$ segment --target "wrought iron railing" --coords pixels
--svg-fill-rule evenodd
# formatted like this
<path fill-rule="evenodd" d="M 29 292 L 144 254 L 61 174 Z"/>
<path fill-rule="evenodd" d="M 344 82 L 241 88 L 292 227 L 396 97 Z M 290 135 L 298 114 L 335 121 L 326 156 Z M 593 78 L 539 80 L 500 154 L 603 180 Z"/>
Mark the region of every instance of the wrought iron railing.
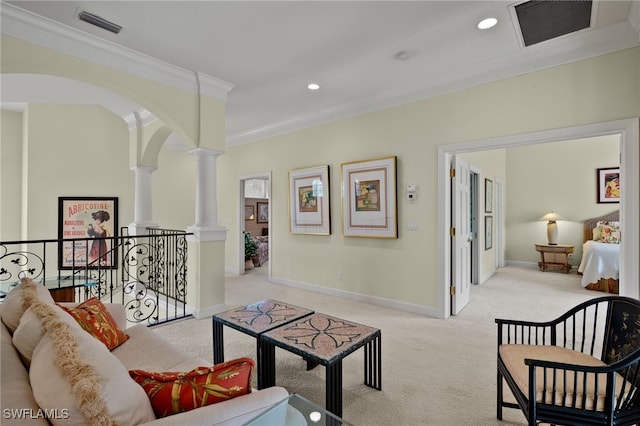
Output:
<path fill-rule="evenodd" d="M 187 239 L 188 233 L 178 230 L 150 229 L 147 235 L 128 235 L 128 228 L 122 228 L 120 236 L 100 238 L 83 238 L 59 240 L 37 240 L 0 242 L 0 296 L 4 297 L 22 277 L 28 277 L 46 286 L 58 300 L 80 302 L 95 296 L 105 302 L 124 304 L 129 323 L 144 323 L 154 325 L 189 316 L 186 303 L 187 289 Z M 102 241 L 106 243 L 95 258 L 90 255 L 91 245 Z"/>

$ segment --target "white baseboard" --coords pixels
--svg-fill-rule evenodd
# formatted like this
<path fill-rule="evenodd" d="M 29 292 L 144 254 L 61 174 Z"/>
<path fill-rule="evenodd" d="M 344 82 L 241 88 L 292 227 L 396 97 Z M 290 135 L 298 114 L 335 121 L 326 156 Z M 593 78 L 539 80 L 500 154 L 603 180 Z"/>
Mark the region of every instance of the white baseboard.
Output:
<path fill-rule="evenodd" d="M 357 293 L 344 290 L 325 287 L 317 285 L 290 280 L 272 276 L 270 282 L 277 284 L 342 298 L 345 299 L 368 303 L 379 306 L 432 317 L 439 318 L 438 309 L 430 307 L 384 298 Z"/>
<path fill-rule="evenodd" d="M 214 305 L 201 309 L 197 309 L 190 306 L 187 307 L 187 312 L 191 313 L 196 319 L 202 319 L 210 317 L 216 314 L 224 311 L 230 308 L 225 304 L 217 304 L 219 305 Z"/>
<path fill-rule="evenodd" d="M 492 277 L 497 271 L 495 268 L 488 273 L 481 277 L 480 281 L 480 285 L 484 283 Z"/>

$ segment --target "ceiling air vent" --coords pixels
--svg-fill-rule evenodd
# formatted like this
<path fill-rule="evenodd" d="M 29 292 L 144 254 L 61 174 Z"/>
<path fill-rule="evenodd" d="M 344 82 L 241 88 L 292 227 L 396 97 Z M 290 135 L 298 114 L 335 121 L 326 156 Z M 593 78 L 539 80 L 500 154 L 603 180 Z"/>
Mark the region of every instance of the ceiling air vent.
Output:
<path fill-rule="evenodd" d="M 590 27 L 592 7 L 592 1 L 581 0 L 567 1 L 541 0 L 532 0 L 514 6 L 521 32 L 524 45 L 528 46 Z"/>
<path fill-rule="evenodd" d="M 105 19 L 101 17 L 85 11 L 81 11 L 78 16 L 79 19 L 86 22 L 113 33 L 117 34 L 121 31 L 122 27 Z"/>

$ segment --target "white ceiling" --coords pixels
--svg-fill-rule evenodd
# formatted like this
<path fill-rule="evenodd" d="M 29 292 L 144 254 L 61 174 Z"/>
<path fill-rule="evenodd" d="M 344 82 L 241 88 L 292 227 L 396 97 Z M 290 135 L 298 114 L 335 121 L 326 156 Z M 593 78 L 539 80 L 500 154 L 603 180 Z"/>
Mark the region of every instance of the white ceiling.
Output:
<path fill-rule="evenodd" d="M 399 104 L 556 65 L 640 45 L 640 7 L 637 1 L 595 1 L 594 24 L 591 28 L 526 48 L 522 47 L 511 7 L 521 1 L 467 1 L 2 1 L 2 32 L 27 39 L 36 32 L 15 30 L 16 15 L 33 26 L 57 26 L 94 49 L 112 49 L 115 44 L 191 72 L 196 71 L 231 84 L 226 106 L 227 144 L 237 144 L 364 112 Z M 23 102 L 46 102 L 102 104 L 125 118 L 139 107 L 104 90 L 76 86 L 77 81 L 52 82 L 51 76 L 5 76 L 2 80 L 2 106 L 7 107 Z M 117 36 L 81 21 L 76 17 L 83 9 L 124 27 Z M 488 16 L 499 18 L 498 26 L 482 32 L 476 28 L 477 21 Z M 321 84 L 321 90 L 310 92 L 305 86 L 312 81 Z M 397 52 L 408 52 L 408 60 L 394 59 Z M 47 41 L 31 39 L 45 46 Z M 68 53 L 83 55 L 80 50 Z"/>

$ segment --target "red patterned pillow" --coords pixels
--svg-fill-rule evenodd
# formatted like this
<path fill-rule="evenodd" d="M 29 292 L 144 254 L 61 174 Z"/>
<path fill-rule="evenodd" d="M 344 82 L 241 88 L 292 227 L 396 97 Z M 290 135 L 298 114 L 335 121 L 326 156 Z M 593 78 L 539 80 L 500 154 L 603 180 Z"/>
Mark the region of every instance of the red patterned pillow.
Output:
<path fill-rule="evenodd" d="M 117 347 L 130 338 L 117 325 L 115 321 L 101 301 L 96 298 L 92 298 L 73 308 L 69 308 L 58 305 L 64 310 L 70 314 L 74 318 L 84 330 L 88 332 L 101 341 L 111 350 Z"/>
<path fill-rule="evenodd" d="M 210 367 L 199 367 L 188 372 L 173 372 L 153 373 L 140 370 L 133 370 L 129 371 L 130 376 L 143 387 L 149 398 L 154 411 L 158 418 L 168 416 L 230 399 L 250 393 L 253 370 L 255 363 L 251 358 L 239 358 Z"/>

